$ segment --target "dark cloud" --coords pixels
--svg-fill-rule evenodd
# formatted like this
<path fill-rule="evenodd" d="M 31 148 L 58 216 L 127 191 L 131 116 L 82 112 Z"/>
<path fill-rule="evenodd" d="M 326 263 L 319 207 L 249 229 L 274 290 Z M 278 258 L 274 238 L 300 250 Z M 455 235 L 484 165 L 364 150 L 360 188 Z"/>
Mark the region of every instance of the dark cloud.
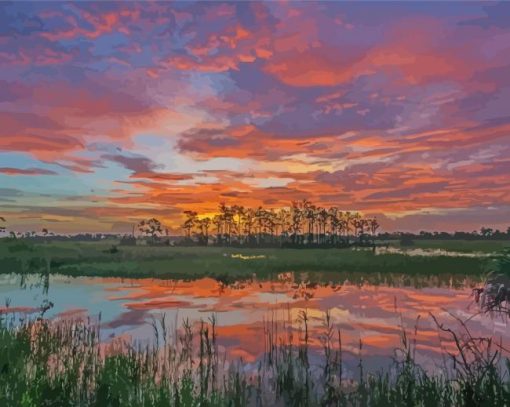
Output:
<path fill-rule="evenodd" d="M 139 172 L 151 172 L 156 169 L 161 168 L 150 159 L 146 157 L 134 155 L 130 156 L 118 154 L 116 155 L 106 154 L 101 156 L 102 159 L 110 161 L 115 162 L 121 165 L 125 168 L 130 170 L 136 173 Z"/>
<path fill-rule="evenodd" d="M 494 27 L 501 28 L 510 28 L 510 4 L 507 2 L 502 1 L 491 4 L 483 5 L 484 15 L 477 18 L 468 19 L 460 22 L 459 25 L 472 25 L 481 27 L 487 29 Z"/>
<path fill-rule="evenodd" d="M 412 186 L 412 187 L 396 189 L 388 191 L 374 193 L 367 196 L 366 199 L 373 200 L 381 200 L 399 198 L 411 198 L 417 195 L 428 193 L 436 193 L 442 190 L 450 184 L 447 182 L 436 182 L 434 183 L 425 183 Z"/>
<path fill-rule="evenodd" d="M 32 175 L 30 176 L 37 175 L 56 175 L 58 174 L 54 171 L 46 169 L 36 168 L 27 168 L 23 169 L 8 167 L 0 167 L 0 174 L 9 175 Z"/>

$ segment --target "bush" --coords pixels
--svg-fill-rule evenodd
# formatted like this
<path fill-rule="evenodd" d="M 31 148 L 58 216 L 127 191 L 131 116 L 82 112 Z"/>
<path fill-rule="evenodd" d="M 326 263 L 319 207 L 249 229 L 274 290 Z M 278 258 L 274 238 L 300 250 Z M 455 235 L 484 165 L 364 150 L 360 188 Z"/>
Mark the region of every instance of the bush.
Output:
<path fill-rule="evenodd" d="M 414 246 L 414 242 L 410 237 L 404 236 L 400 241 L 400 246 L 405 247 L 409 247 Z"/>

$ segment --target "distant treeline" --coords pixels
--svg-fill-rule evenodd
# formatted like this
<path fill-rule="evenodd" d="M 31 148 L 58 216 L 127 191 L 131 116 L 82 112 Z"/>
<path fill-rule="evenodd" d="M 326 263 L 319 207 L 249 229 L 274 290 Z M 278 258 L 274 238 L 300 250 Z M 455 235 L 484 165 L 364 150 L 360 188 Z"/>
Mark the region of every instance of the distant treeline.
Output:
<path fill-rule="evenodd" d="M 55 233 L 44 228 L 40 231 L 20 232 L 8 231 L 5 225 L 7 220 L 0 215 L 0 237 L 12 239 L 28 239 L 36 241 L 98 241 L 108 239 L 121 239 L 121 244 L 136 244 L 137 240 L 142 239 L 154 244 L 204 245 L 232 246 L 341 247 L 374 245 L 376 240 L 383 241 L 398 240 L 404 243 L 416 240 L 505 240 L 510 239 L 510 226 L 506 231 L 485 227 L 469 232 L 457 231 L 452 233 L 436 231 L 421 231 L 416 233 L 404 232 L 378 232 L 380 225 L 375 217 L 364 217 L 359 212 L 343 211 L 336 207 L 326 208 L 314 205 L 306 200 L 298 202 L 294 201 L 289 208 L 271 209 L 260 207 L 255 209 L 237 205 L 228 206 L 223 203 L 219 204 L 218 214 L 212 217 L 202 216 L 195 211 L 184 211 L 186 219 L 182 226 L 183 236 L 171 236 L 168 229 L 156 218 L 145 219 L 133 226 L 132 233 L 119 234 L 109 233 L 84 233 L 68 235 Z"/>
<path fill-rule="evenodd" d="M 336 207 L 324 208 L 313 204 L 307 200 L 292 202 L 290 208 L 266 209 L 262 207 L 255 209 L 237 205 L 228 206 L 223 203 L 219 204 L 218 214 L 213 217 L 201 216 L 196 211 L 185 211 L 186 219 L 183 225 L 184 237 L 182 244 L 190 244 L 230 246 L 272 246 L 343 247 L 358 245 L 364 246 L 375 244 L 375 240 L 398 240 L 405 244 L 414 240 L 503 240 L 510 239 L 510 226 L 505 232 L 487 227 L 470 232 L 436 232 L 421 231 L 417 233 L 395 232 L 377 233 L 380 226 L 375 217 L 364 217 L 359 212 L 343 211 Z"/>
<path fill-rule="evenodd" d="M 84 233 L 68 235 L 68 234 L 51 233 L 45 234 L 34 232 L 15 232 L 11 231 L 5 235 L 6 238 L 15 239 L 29 239 L 35 241 L 47 241 L 51 240 L 54 241 L 98 241 L 108 239 L 117 239 L 122 236 L 118 234 L 104 233 Z M 2 236 L 0 233 L 0 237 Z"/>
<path fill-rule="evenodd" d="M 497 229 L 482 227 L 479 231 L 477 230 L 470 232 L 457 231 L 452 233 L 435 231 L 433 232 L 425 231 L 421 231 L 417 233 L 401 232 L 383 233 L 379 233 L 377 237 L 380 240 L 503 240 L 510 239 L 510 227 L 507 228 L 506 232 L 503 232 Z"/>
<path fill-rule="evenodd" d="M 213 217 L 201 216 L 196 211 L 185 211 L 186 219 L 183 225 L 184 237 L 182 244 L 189 244 L 229 246 L 264 246 L 307 247 L 344 247 L 352 245 L 370 245 L 374 243 L 379 224 L 376 218 L 364 217 L 357 212 L 343 211 L 336 207 L 328 208 L 317 206 L 306 200 L 294 201 L 289 208 L 274 209 L 258 208 L 247 208 L 241 205 L 228 206 L 223 203 L 219 204 L 218 214 Z"/>

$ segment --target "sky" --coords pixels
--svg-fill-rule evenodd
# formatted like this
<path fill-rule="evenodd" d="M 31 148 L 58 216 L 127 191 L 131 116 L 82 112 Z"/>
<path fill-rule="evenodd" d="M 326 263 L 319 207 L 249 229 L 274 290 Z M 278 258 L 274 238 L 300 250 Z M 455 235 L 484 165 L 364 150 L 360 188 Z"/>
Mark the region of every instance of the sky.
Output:
<path fill-rule="evenodd" d="M 473 230 L 485 225 L 506 230 L 510 223 L 510 3 L 476 2 L 239 2 L 73 2 L 0 2 L 0 215 L 6 218 L 8 229 L 38 231 L 43 227 L 58 233 L 97 232 L 128 233 L 136 221 L 155 216 L 177 234 L 184 209 L 212 215 L 220 202 L 276 208 L 307 198 L 317 205 L 332 206 L 378 216 L 382 231 Z"/>

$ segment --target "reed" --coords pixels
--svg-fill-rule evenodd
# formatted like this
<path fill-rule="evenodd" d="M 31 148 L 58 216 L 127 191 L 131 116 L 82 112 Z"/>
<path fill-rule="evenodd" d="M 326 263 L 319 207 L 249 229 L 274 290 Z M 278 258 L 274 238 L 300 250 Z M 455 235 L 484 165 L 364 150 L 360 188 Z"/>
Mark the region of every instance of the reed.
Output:
<path fill-rule="evenodd" d="M 335 328 L 329 313 L 325 313 L 320 338 L 310 338 L 308 328 L 309 317 L 304 310 L 294 322 L 290 317 L 283 328 L 277 327 L 273 317 L 265 322 L 265 351 L 256 368 L 249 368 L 242 360 L 231 362 L 219 352 L 215 317 L 192 325 L 188 320 L 179 328 L 171 329 L 164 318 L 152 321 L 154 341 L 143 346 L 119 339 L 107 344 L 100 342 L 100 324 L 87 321 L 49 321 L 43 318 L 18 324 L 4 316 L 0 320 L 0 405 L 5 406 L 244 406 L 271 406 L 275 405 L 308 406 L 500 406 L 510 404 L 509 363 L 501 364 L 502 346 L 486 338 L 473 338 L 464 324 L 460 324 L 462 332 L 457 332 L 437 322 L 438 329 L 452 338 L 458 352 L 444 355 L 452 361 L 443 373 L 429 374 L 415 362 L 415 343 L 402 326 L 401 341 L 393 367 L 385 372 L 369 374 L 363 373 L 363 342 L 359 343 L 359 378 L 355 381 L 344 378 L 341 332 Z M 317 339 L 320 344 L 320 360 L 312 356 L 311 339 Z"/>

